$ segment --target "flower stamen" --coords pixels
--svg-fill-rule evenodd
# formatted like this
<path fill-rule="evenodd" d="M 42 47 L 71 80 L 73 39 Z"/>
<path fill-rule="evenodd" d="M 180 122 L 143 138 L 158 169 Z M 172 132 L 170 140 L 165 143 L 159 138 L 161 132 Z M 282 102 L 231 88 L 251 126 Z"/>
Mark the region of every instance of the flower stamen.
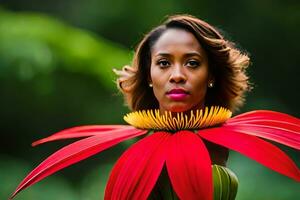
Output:
<path fill-rule="evenodd" d="M 129 113 L 124 116 L 124 120 L 131 125 L 137 128 L 142 129 L 163 130 L 167 130 L 171 131 L 174 130 L 195 129 L 199 129 L 213 126 L 224 123 L 228 119 L 231 117 L 232 113 L 231 111 L 225 108 L 217 106 L 213 106 L 209 108 L 207 107 L 201 110 L 191 111 L 189 115 L 182 112 L 175 115 L 177 116 L 172 116 L 172 113 L 170 111 L 166 111 L 162 116 L 161 112 L 157 109 L 153 110 L 145 110 L 137 111 Z"/>

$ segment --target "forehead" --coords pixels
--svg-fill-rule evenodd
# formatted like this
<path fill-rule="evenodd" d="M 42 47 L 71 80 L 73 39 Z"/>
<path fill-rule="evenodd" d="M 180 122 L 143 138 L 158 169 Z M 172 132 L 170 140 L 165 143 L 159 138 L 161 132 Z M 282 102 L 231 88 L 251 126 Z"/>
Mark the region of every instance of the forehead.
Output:
<path fill-rule="evenodd" d="M 202 48 L 200 44 L 196 38 L 193 34 L 185 30 L 172 28 L 167 30 L 161 35 L 152 48 L 152 51 L 153 55 L 162 51 L 171 53 L 177 51 L 197 51 L 202 54 L 204 50 Z"/>

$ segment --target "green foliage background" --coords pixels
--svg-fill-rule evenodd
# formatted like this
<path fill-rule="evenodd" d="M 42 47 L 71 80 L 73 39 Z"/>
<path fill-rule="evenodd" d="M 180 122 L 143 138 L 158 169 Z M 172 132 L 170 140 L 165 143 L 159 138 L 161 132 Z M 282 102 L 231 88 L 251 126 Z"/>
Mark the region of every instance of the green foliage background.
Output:
<path fill-rule="evenodd" d="M 64 128 L 87 124 L 122 124 L 122 115 L 128 111 L 123 104 L 122 97 L 115 88 L 114 77 L 111 71 L 113 67 L 119 68 L 125 64 L 129 64 L 133 48 L 145 33 L 163 20 L 166 15 L 181 13 L 189 13 L 205 20 L 223 30 L 225 35 L 251 54 L 252 64 L 249 71 L 254 89 L 247 97 L 247 103 L 240 112 L 256 109 L 271 109 L 291 114 L 300 117 L 299 93 L 300 89 L 299 78 L 300 70 L 299 65 L 300 5 L 299 1 L 219 1 L 215 0 L 191 1 L 169 0 L 164 1 L 112 0 L 108 1 L 92 0 L 36 1 L 9 0 L 0 2 L 0 76 L 0 119 L 1 127 L 0 178 L 1 182 L 0 199 L 6 199 L 25 175 L 52 152 L 69 143 L 68 141 L 56 142 L 34 148 L 30 148 L 30 143 Z M 101 198 L 110 168 L 130 142 L 126 142 L 52 176 L 21 193 L 16 199 L 53 199 L 92 200 Z M 262 200 L 283 200 L 300 199 L 299 184 L 233 152 L 230 157 L 229 166 L 239 176 L 240 184 L 237 200 L 257 199 Z M 284 148 L 293 158 L 300 165 L 299 152 Z"/>

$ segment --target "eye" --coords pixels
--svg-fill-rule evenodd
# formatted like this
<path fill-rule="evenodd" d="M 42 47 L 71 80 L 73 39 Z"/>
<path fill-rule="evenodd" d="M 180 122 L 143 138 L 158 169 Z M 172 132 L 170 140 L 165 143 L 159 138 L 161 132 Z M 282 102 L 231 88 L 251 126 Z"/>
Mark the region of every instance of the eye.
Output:
<path fill-rule="evenodd" d="M 189 60 L 186 65 L 189 67 L 194 68 L 198 67 L 199 65 L 200 67 L 200 62 L 196 60 Z"/>
<path fill-rule="evenodd" d="M 157 62 L 157 66 L 158 64 L 161 68 L 165 68 L 169 66 L 170 66 L 170 62 L 167 60 L 160 60 Z"/>

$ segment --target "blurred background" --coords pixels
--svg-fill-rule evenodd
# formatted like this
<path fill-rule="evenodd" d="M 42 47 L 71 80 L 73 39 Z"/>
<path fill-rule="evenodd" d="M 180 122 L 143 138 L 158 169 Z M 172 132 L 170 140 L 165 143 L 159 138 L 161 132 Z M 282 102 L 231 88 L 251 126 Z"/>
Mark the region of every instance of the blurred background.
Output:
<path fill-rule="evenodd" d="M 252 62 L 249 72 L 254 89 L 248 94 L 246 103 L 240 112 L 256 109 L 269 109 L 287 113 L 300 118 L 299 92 L 300 56 L 299 40 L 300 32 L 300 1 L 259 0 L 248 1 L 184 0 L 147 1 L 131 0 L 54 0 L 50 1 L 28 0 L 0 0 L 0 122 L 1 126 L 0 155 L 0 199 L 7 199 L 27 173 L 53 152 L 72 141 L 54 142 L 33 148 L 29 145 L 36 140 L 68 127 L 89 124 L 124 124 L 122 117 L 128 111 L 119 92 L 116 90 L 112 68 L 119 68 L 130 63 L 134 47 L 151 28 L 161 23 L 167 15 L 185 13 L 191 14 L 203 19 L 222 30 L 227 38 L 234 41 L 239 47 L 250 54 Z M 115 161 L 128 146 L 130 142 L 126 142 L 59 172 L 24 191 L 17 196 L 16 200 L 54 199 L 75 200 L 91 200 L 102 199 L 104 187 L 110 170 Z M 229 167 L 238 175 L 240 182 L 237 200 L 291 200 L 300 199 L 300 185 L 294 181 L 276 173 L 232 151 L 229 161 Z M 294 160 L 300 166 L 299 152 L 281 146 Z"/>

